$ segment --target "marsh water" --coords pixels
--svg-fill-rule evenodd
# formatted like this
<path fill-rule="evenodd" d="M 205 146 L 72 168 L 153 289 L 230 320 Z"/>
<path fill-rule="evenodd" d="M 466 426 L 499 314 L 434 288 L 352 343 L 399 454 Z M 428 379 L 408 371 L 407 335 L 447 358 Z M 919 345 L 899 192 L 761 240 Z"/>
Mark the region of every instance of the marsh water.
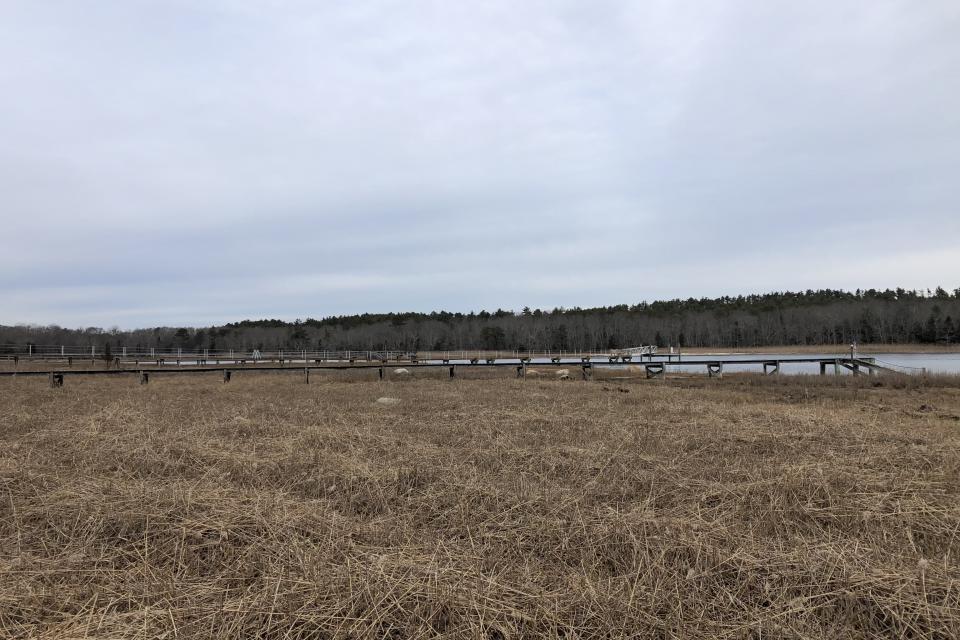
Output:
<path fill-rule="evenodd" d="M 960 374 L 960 352 L 953 353 L 858 353 L 857 357 L 874 358 L 877 364 L 887 366 L 905 373 Z M 722 358 L 725 362 L 724 371 L 758 371 L 763 368 L 759 364 L 728 364 L 732 361 L 743 360 L 754 361 L 760 359 L 781 360 L 781 373 L 790 374 L 819 374 L 819 363 L 789 362 L 793 359 L 814 358 L 849 357 L 849 353 L 797 354 L 738 354 L 722 355 L 718 354 L 712 357 Z M 706 355 L 689 356 L 689 360 L 704 360 L 712 358 Z M 845 369 L 841 367 L 841 373 L 850 373 Z M 668 366 L 668 370 L 676 369 Z"/>
<path fill-rule="evenodd" d="M 697 366 L 675 364 L 680 357 L 683 362 L 704 362 L 710 360 L 724 360 L 724 372 L 761 372 L 763 367 L 757 360 L 780 361 L 782 374 L 818 374 L 821 366 L 816 362 L 797 362 L 797 360 L 820 358 L 849 358 L 849 353 L 828 353 L 797 354 L 771 353 L 731 354 L 721 353 L 711 354 L 671 355 L 669 361 L 665 353 L 654 357 L 653 362 L 664 362 L 670 372 L 682 371 L 700 372 Z M 876 363 L 905 373 L 960 374 L 960 351 L 951 353 L 856 353 L 857 357 L 874 358 Z M 551 364 L 548 358 L 535 358 L 529 364 L 534 366 L 538 364 Z M 593 360 L 594 367 L 611 366 L 598 358 Z M 635 358 L 632 364 L 640 365 L 650 361 L 646 358 Z M 498 363 L 519 363 L 519 359 L 497 359 Z M 451 364 L 465 364 L 468 360 L 450 360 Z M 578 365 L 577 361 L 563 362 L 572 366 Z M 845 368 L 840 367 L 840 374 L 849 373 Z M 830 366 L 828 372 L 832 373 L 834 367 Z M 744 360 L 744 364 L 736 363 Z"/>

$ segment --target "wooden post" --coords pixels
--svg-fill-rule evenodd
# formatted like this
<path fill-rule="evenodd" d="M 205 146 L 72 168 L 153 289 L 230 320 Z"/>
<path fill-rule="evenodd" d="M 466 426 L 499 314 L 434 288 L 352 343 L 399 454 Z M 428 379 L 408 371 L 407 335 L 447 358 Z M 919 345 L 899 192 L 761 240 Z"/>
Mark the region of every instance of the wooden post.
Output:
<path fill-rule="evenodd" d="M 449 368 L 449 377 L 454 379 L 455 375 L 455 365 L 451 365 Z"/>
<path fill-rule="evenodd" d="M 310 372 L 309 368 L 305 367 L 304 369 L 305 383 L 308 384 L 310 383 Z"/>
<path fill-rule="evenodd" d="M 647 378 L 664 378 L 666 369 L 664 363 L 660 362 L 658 363 L 649 363 L 645 365 L 646 375 Z"/>
<path fill-rule="evenodd" d="M 149 380 L 149 375 L 148 373 L 144 371 L 140 371 L 139 374 L 139 384 L 144 385 L 148 384 Z"/>
<path fill-rule="evenodd" d="M 229 370 L 225 369 L 223 371 L 223 382 L 228 384 L 231 380 L 231 373 L 233 373 Z"/>
<path fill-rule="evenodd" d="M 381 382 L 384 378 L 384 367 L 382 366 L 380 366 L 378 370 L 379 372 L 379 380 L 381 380 Z"/>

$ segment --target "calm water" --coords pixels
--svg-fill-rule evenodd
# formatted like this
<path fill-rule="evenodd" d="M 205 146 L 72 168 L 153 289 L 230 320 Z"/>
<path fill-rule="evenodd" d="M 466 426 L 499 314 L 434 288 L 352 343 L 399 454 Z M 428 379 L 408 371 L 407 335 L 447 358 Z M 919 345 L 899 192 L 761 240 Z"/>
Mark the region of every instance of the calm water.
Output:
<path fill-rule="evenodd" d="M 927 373 L 945 373 L 960 374 L 960 352 L 955 353 L 918 353 L 914 354 L 896 353 L 858 353 L 858 357 L 874 357 L 878 365 L 885 365 L 906 373 L 921 373 L 925 368 Z M 824 353 L 803 355 L 791 354 L 761 354 L 727 355 L 721 356 L 726 360 L 752 360 L 761 359 L 782 360 L 781 372 L 787 374 L 819 374 L 819 363 L 789 363 L 790 358 L 848 356 L 849 354 Z M 761 371 L 761 365 L 725 365 L 723 371 Z M 711 356 L 690 356 L 690 359 L 706 359 Z M 841 368 L 841 373 L 849 373 L 847 369 Z M 829 367 L 827 372 L 832 374 L 833 368 Z M 671 366 L 668 370 L 675 370 Z M 693 371 L 697 369 L 687 367 Z"/>
<path fill-rule="evenodd" d="M 730 361 L 745 360 L 780 360 L 782 374 L 819 374 L 819 363 L 791 363 L 790 359 L 803 358 L 820 358 L 849 357 L 849 353 L 797 354 L 765 353 L 763 354 L 724 354 L 683 356 L 683 360 L 701 361 L 713 358 L 721 358 L 726 361 L 724 365 L 724 372 L 762 372 L 762 366 L 758 364 L 729 364 Z M 905 373 L 922 373 L 924 369 L 929 373 L 945 373 L 960 374 L 960 352 L 954 353 L 857 353 L 858 357 L 874 357 L 878 365 L 885 365 Z M 668 371 L 684 371 L 698 373 L 704 372 L 706 367 L 684 366 L 672 366 L 668 365 Z M 519 363 L 518 359 L 498 359 L 497 363 Z M 549 359 L 534 359 L 530 365 L 549 363 Z M 602 367 L 606 364 L 598 357 L 593 362 L 594 366 Z M 451 364 L 464 364 L 467 360 L 451 360 Z M 563 363 L 575 367 L 579 362 L 572 361 Z M 654 362 L 665 361 L 665 358 L 655 358 Z M 845 374 L 850 372 L 841 367 L 840 371 Z M 636 357 L 633 364 L 640 364 L 640 360 Z M 827 372 L 832 375 L 833 370 L 832 365 Z"/>

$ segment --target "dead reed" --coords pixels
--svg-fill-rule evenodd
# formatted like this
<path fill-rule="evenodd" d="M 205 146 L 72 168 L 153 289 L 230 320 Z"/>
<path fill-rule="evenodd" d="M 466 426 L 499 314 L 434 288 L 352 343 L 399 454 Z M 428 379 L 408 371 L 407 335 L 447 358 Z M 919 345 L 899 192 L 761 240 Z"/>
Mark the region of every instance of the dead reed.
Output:
<path fill-rule="evenodd" d="M 64 389 L 49 389 L 41 379 L 0 379 L 0 636 L 40 638 L 538 638 L 954 638 L 960 636 L 960 386 L 955 378 L 923 380 L 731 376 L 721 380 L 585 381 L 422 378 L 384 382 L 317 375 L 309 386 L 288 374 L 245 374 L 224 385 L 215 376 L 157 377 L 144 387 L 126 378 L 69 378 Z M 392 406 L 374 402 L 384 396 L 401 400 Z"/>

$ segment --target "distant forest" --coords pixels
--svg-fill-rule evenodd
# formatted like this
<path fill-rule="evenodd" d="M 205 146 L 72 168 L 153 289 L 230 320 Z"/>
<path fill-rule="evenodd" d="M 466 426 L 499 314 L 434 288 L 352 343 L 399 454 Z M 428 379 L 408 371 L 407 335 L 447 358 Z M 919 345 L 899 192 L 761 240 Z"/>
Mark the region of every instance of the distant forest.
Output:
<path fill-rule="evenodd" d="M 604 350 L 644 345 L 727 348 L 788 345 L 845 345 L 853 343 L 960 343 L 960 289 L 949 291 L 938 287 L 935 291 L 889 290 L 812 290 L 729 297 L 644 302 L 607 307 L 458 313 L 451 312 L 366 314 L 299 320 L 247 320 L 207 328 L 164 327 L 130 330 L 96 328 L 68 329 L 57 326 L 0 326 L 0 345 L 51 345 L 146 348 L 224 349 L 395 350 Z"/>

